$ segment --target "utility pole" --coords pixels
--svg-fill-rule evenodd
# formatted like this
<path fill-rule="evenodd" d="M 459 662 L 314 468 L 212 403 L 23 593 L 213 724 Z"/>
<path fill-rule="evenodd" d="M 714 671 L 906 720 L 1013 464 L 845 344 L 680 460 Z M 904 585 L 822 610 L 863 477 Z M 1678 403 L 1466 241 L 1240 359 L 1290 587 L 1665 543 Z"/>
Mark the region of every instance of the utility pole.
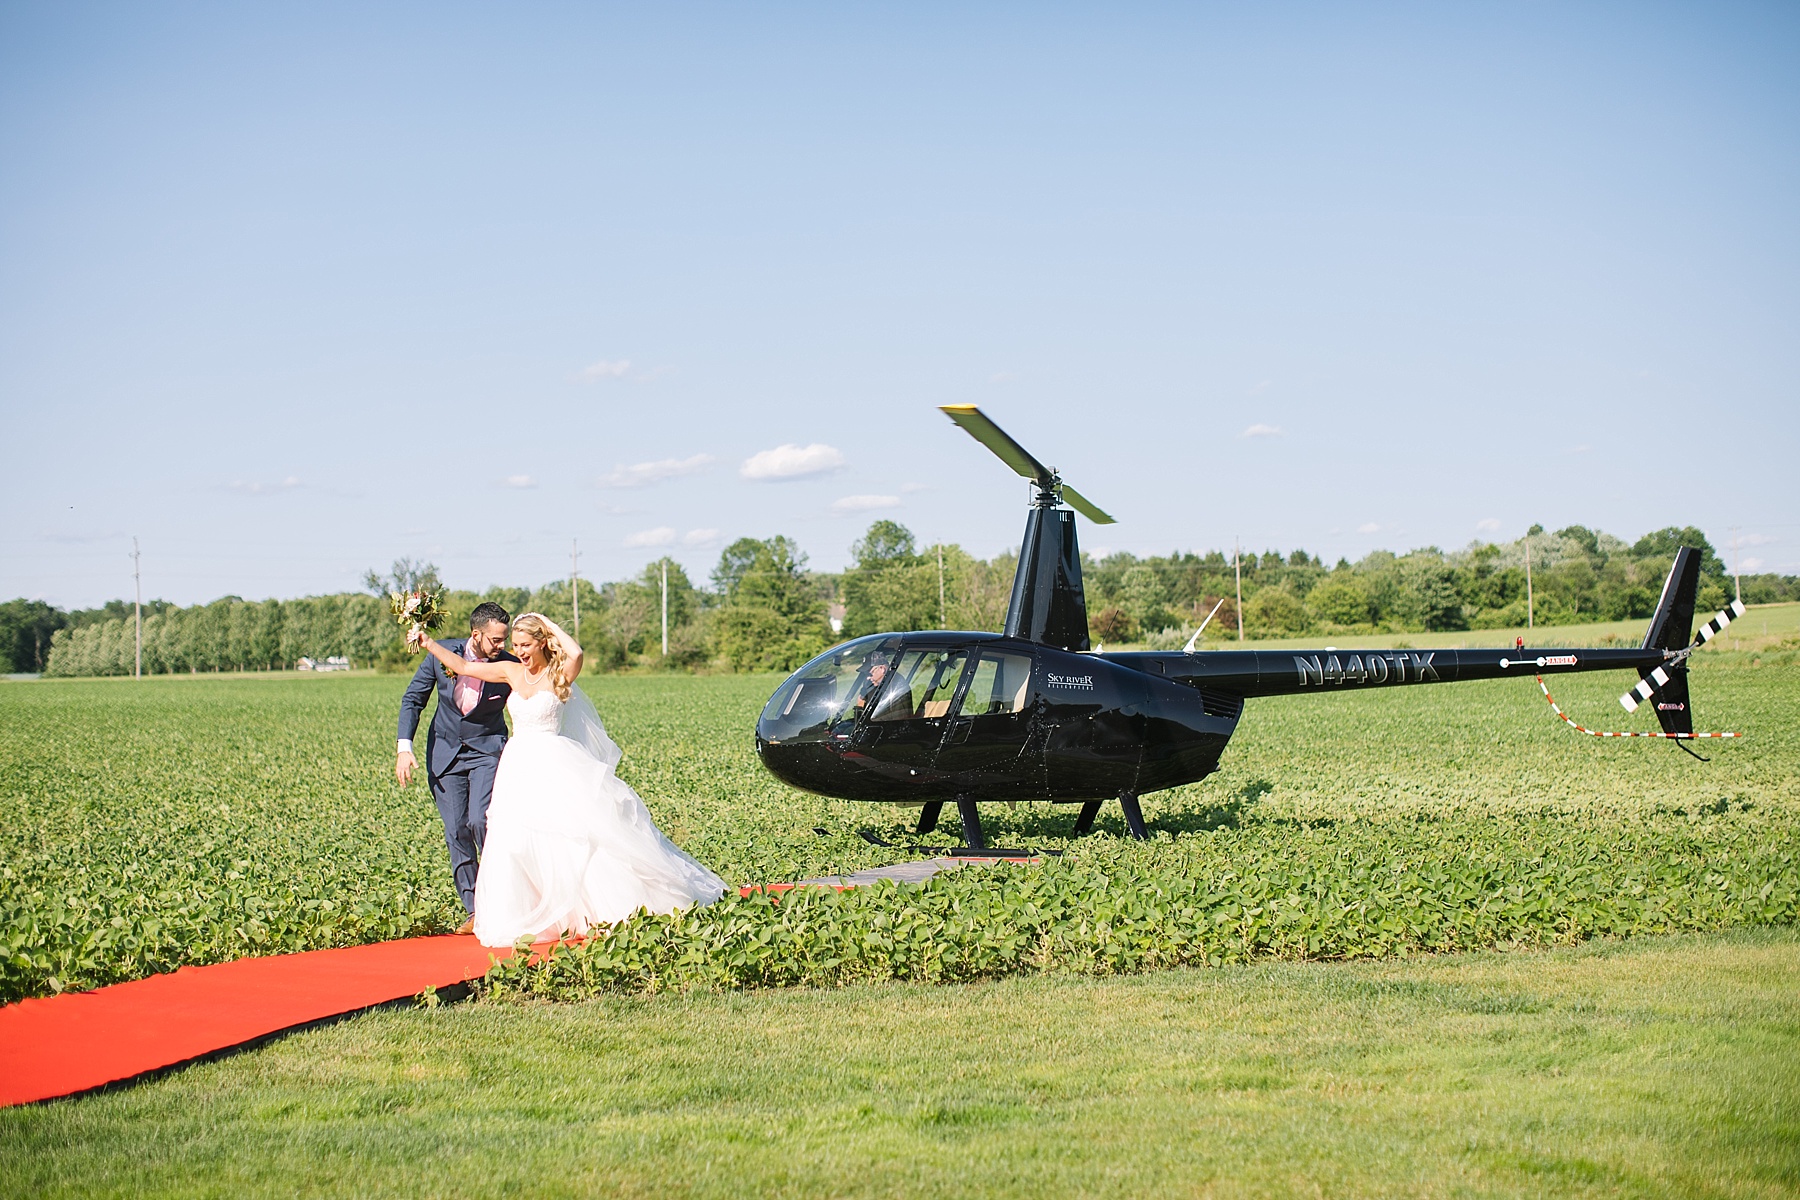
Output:
<path fill-rule="evenodd" d="M 1732 538 L 1734 589 L 1734 598 L 1741 603 L 1741 580 L 1739 568 L 1740 557 L 1739 552 L 1739 542 L 1736 526 L 1731 528 Z"/>
<path fill-rule="evenodd" d="M 1530 535 L 1528 531 L 1524 538 L 1525 548 L 1525 560 L 1528 606 L 1528 630 L 1534 628 L 1534 607 L 1532 583 L 1530 544 Z"/>
<path fill-rule="evenodd" d="M 578 567 L 579 553 L 577 539 L 572 539 L 571 562 L 571 573 L 570 577 L 573 621 L 573 631 L 572 636 L 579 642 L 580 628 L 578 580 L 579 580 Z"/>
<path fill-rule="evenodd" d="M 943 548 L 941 541 L 937 545 L 938 584 L 940 607 L 939 629 L 947 627 Z"/>
<path fill-rule="evenodd" d="M 1238 539 L 1234 537 L 1234 573 L 1236 580 L 1236 605 L 1238 632 L 1238 639 L 1241 643 L 1244 639 L 1244 629 L 1241 578 L 1241 546 Z"/>
<path fill-rule="evenodd" d="M 661 562 L 661 613 L 662 635 L 662 654 L 666 658 L 668 654 L 668 598 L 667 557 Z"/>
<path fill-rule="evenodd" d="M 134 612 L 135 634 L 135 655 L 134 678 L 141 680 L 142 641 L 141 590 L 141 565 L 138 538 L 134 535 L 132 556 L 134 561 Z"/>

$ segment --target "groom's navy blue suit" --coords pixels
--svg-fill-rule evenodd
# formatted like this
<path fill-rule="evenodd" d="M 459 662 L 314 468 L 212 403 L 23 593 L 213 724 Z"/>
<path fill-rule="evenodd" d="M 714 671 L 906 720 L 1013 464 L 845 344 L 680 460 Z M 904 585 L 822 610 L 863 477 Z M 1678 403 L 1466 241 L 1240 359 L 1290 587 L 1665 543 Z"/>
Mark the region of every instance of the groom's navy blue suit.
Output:
<path fill-rule="evenodd" d="M 461 712 L 453 696 L 455 679 L 434 656 L 428 655 L 404 693 L 400 709 L 398 738 L 412 740 L 427 700 L 435 689 L 438 700 L 423 758 L 428 781 L 444 825 L 456 886 L 466 910 L 473 913 L 475 883 L 495 771 L 507 738 L 504 711 L 510 688 L 508 684 L 477 681 L 482 689 L 477 703 L 467 715 Z M 462 657 L 468 639 L 454 639 L 440 643 L 450 652 Z M 518 662 L 511 653 L 500 651 L 495 660 Z"/>

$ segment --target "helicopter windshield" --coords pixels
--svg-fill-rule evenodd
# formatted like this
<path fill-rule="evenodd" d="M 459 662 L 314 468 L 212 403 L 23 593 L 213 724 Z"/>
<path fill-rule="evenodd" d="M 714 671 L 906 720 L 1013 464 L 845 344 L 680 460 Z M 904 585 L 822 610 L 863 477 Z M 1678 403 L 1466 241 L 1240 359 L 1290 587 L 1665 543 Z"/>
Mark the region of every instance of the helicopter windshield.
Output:
<path fill-rule="evenodd" d="M 898 639 L 890 635 L 878 635 L 842 644 L 804 665 L 779 688 L 764 709 L 758 728 L 762 736 L 773 741 L 805 740 L 823 735 L 828 728 L 859 716 L 880 689 L 893 666 Z"/>

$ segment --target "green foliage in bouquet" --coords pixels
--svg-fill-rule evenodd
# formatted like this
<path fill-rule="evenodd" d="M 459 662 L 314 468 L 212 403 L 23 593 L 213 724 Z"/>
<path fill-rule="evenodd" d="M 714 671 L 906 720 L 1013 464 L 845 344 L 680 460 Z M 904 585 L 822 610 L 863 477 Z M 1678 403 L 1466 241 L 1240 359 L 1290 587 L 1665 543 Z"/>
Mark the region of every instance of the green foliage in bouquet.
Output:
<path fill-rule="evenodd" d="M 445 614 L 437 592 L 421 589 L 405 592 L 390 592 L 390 610 L 398 622 L 407 630 L 405 639 L 408 649 L 417 651 L 422 648 L 423 637 L 438 630 L 445 624 Z"/>

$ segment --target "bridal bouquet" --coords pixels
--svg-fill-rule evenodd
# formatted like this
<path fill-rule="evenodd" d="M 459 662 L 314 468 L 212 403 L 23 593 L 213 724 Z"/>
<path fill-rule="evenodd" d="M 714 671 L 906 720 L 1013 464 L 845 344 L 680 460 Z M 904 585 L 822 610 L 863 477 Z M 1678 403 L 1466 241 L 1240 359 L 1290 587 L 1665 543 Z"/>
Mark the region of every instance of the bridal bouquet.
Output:
<path fill-rule="evenodd" d="M 390 592 L 390 609 L 396 620 L 407 629 L 406 645 L 409 650 L 421 650 L 424 636 L 437 630 L 444 624 L 445 614 L 435 593 L 421 589 L 408 592 Z"/>

